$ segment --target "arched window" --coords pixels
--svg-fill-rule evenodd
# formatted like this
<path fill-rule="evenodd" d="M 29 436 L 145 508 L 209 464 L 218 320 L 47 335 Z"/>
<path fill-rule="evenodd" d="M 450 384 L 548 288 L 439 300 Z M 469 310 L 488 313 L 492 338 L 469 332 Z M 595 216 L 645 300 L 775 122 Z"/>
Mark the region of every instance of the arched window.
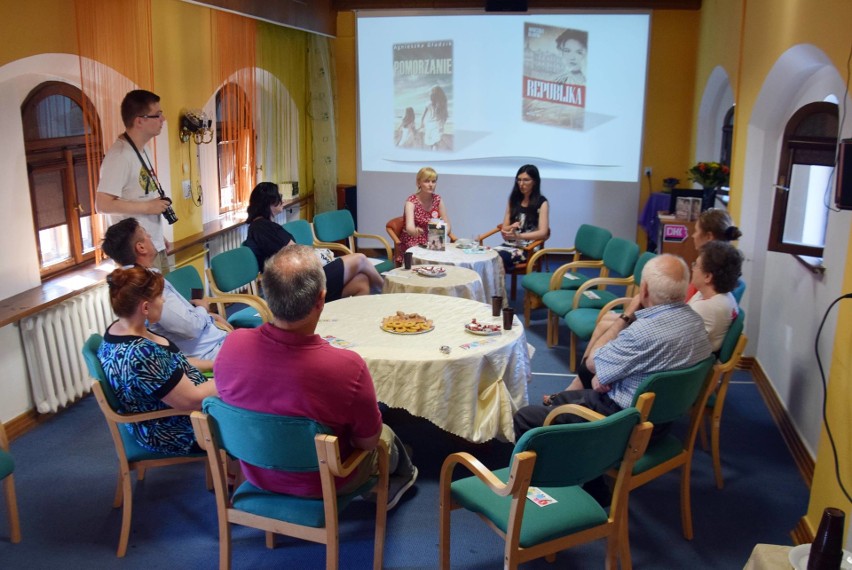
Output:
<path fill-rule="evenodd" d="M 220 213 L 242 208 L 245 204 L 254 185 L 255 161 L 255 135 L 253 127 L 251 107 L 244 91 L 236 83 L 227 83 L 216 95 L 216 134 L 218 161 Z"/>
<path fill-rule="evenodd" d="M 720 155 L 720 163 L 730 167 L 731 161 L 734 123 L 735 107 L 731 106 L 727 112 L 723 120 L 722 131 Z"/>
<path fill-rule="evenodd" d="M 831 194 L 829 186 L 833 180 L 838 130 L 838 107 L 835 103 L 817 102 L 805 105 L 795 112 L 786 125 L 780 156 L 768 250 L 810 257 L 822 258 L 828 215 L 827 201 Z"/>
<path fill-rule="evenodd" d="M 78 88 L 62 82 L 45 82 L 35 88 L 28 96 L 21 108 L 33 217 L 39 253 L 39 264 L 42 277 L 54 274 L 93 259 L 95 250 L 92 228 L 92 204 L 90 198 L 90 183 L 95 187 L 97 180 L 90 180 L 86 159 L 86 135 L 99 131 L 96 114 L 90 103 Z M 94 117 L 95 124 L 88 123 Z"/>

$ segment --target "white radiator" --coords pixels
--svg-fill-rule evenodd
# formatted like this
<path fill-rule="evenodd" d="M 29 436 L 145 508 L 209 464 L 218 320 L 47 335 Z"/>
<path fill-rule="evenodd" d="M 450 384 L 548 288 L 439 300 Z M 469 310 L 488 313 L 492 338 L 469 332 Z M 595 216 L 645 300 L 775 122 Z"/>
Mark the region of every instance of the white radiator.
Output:
<path fill-rule="evenodd" d="M 228 231 L 223 233 L 208 241 L 207 244 L 211 258 L 221 253 L 241 246 L 247 235 L 247 224 L 239 224 Z"/>
<path fill-rule="evenodd" d="M 20 321 L 20 328 L 34 401 L 39 413 L 53 412 L 71 403 L 90 391 L 90 381 L 81 350 L 86 339 L 93 333 L 103 333 L 114 318 L 110 304 L 107 285 L 103 284 Z"/>

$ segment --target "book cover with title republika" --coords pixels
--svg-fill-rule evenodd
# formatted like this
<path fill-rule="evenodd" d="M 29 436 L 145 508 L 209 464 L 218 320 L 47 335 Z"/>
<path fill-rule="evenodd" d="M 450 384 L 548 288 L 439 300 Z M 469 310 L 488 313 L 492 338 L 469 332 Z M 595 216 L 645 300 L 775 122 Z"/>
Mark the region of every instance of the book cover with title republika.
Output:
<path fill-rule="evenodd" d="M 453 130 L 452 111 L 453 89 L 453 40 L 434 40 L 393 44 L 394 111 L 394 143 L 395 147 L 441 151 L 453 150 Z"/>
<path fill-rule="evenodd" d="M 586 98 L 586 75 L 588 31 L 537 24 L 527 22 L 524 26 L 524 58 L 522 90 L 523 121 L 577 129 L 584 129 Z"/>

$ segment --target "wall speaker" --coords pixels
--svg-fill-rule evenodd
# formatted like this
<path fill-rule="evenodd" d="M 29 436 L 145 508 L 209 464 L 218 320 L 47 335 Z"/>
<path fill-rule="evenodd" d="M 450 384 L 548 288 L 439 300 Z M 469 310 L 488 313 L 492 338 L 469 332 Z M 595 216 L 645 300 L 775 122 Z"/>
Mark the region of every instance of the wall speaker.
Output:
<path fill-rule="evenodd" d="M 845 139 L 839 142 L 838 162 L 836 172 L 836 184 L 835 203 L 837 208 L 849 210 L 852 209 L 852 139 Z"/>
<path fill-rule="evenodd" d="M 485 12 L 527 12 L 527 0 L 485 0 Z"/>

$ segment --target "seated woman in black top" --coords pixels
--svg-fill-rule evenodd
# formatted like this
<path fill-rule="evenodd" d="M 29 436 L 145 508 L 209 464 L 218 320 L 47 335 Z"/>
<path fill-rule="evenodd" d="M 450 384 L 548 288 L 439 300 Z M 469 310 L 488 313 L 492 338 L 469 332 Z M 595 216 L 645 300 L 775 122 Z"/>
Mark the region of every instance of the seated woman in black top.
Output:
<path fill-rule="evenodd" d="M 528 164 L 520 167 L 516 175 L 512 191 L 510 195 L 501 230 L 502 236 L 506 245 L 516 245 L 515 249 L 508 251 L 504 249 L 497 251 L 503 260 L 506 271 L 510 271 L 516 263 L 524 262 L 524 252 L 518 246 L 539 239 L 545 240 L 550 236 L 549 221 L 549 205 L 547 199 L 540 193 L 541 180 L 538 168 L 534 165 Z"/>
<path fill-rule="evenodd" d="M 262 182 L 255 187 L 251 194 L 247 211 L 248 234 L 245 243 L 255 254 L 261 271 L 266 260 L 288 244 L 295 243 L 294 237 L 273 219 L 283 210 L 283 200 L 275 183 Z M 371 288 L 381 291 L 383 281 L 373 265 L 363 254 L 355 253 L 336 258 L 324 266 L 327 282 L 327 300 L 332 301 L 344 297 L 370 294 Z"/>

